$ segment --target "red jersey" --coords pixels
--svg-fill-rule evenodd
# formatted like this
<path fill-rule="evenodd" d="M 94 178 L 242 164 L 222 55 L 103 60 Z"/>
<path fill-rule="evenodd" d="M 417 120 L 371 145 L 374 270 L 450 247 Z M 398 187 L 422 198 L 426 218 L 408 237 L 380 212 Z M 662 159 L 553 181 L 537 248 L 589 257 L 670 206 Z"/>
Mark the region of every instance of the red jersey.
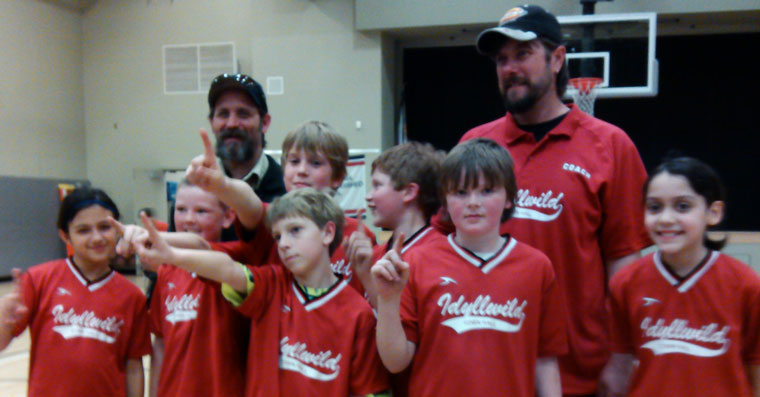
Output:
<path fill-rule="evenodd" d="M 245 369 L 250 321 L 239 313 L 221 294 L 219 283 L 199 277 L 175 266 L 163 265 L 159 269 L 152 300 L 150 314 L 153 333 L 164 340 L 164 354 L 159 377 L 158 396 L 242 396 L 245 386 Z"/>
<path fill-rule="evenodd" d="M 114 271 L 97 281 L 89 283 L 69 260 L 60 259 L 32 267 L 23 274 L 20 281 L 23 301 L 29 311 L 25 320 L 19 322 L 12 335 L 19 336 L 28 325 L 30 329 L 31 343 L 28 396 L 126 396 L 126 364 L 129 359 L 138 359 L 151 352 L 148 317 L 144 295 L 133 283 Z"/>
<path fill-rule="evenodd" d="M 613 277 L 610 287 L 610 304 L 613 315 L 612 330 L 613 351 L 634 354 L 639 360 L 639 366 L 631 380 L 630 396 L 748 396 L 752 394 L 744 364 L 760 365 L 760 279 L 753 269 L 735 259 L 713 251 L 706 261 L 682 278 L 670 270 L 661 260 L 658 251 L 623 269 Z"/>
<path fill-rule="evenodd" d="M 406 258 L 408 253 L 413 251 L 420 247 L 425 245 L 431 241 L 445 237 L 436 229 L 430 226 L 426 226 L 415 233 L 414 235 L 407 237 L 401 249 L 402 259 Z M 387 252 L 392 244 L 393 235 L 391 239 L 382 244 L 375 246 L 373 250 L 373 262 L 374 262 L 382 258 Z"/>
<path fill-rule="evenodd" d="M 537 357 L 556 356 L 567 352 L 566 315 L 560 292 L 549 260 L 538 251 L 511 238 L 491 259 L 484 261 L 456 243 L 453 234 L 429 243 L 424 250 L 417 250 L 409 255 L 410 276 L 401 298 L 401 317 L 407 339 L 416 344 L 408 395 L 441 396 L 535 396 L 535 366 Z"/>
<path fill-rule="evenodd" d="M 245 315 L 251 317 L 250 347 L 248 361 L 246 396 L 336 396 L 363 395 L 388 390 L 387 374 L 379 358 L 375 341 L 375 317 L 368 303 L 344 280 L 339 282 L 328 293 L 308 302 L 297 285 L 291 273 L 281 266 L 265 266 L 251 269 L 254 281 L 254 289 L 238 308 Z"/>
<path fill-rule="evenodd" d="M 564 393 L 572 394 L 594 393 L 601 370 L 609 358 L 606 307 L 606 262 L 635 253 L 650 244 L 643 221 L 642 187 L 646 179 L 646 172 L 635 146 L 624 132 L 613 125 L 592 117 L 570 104 L 570 110 L 563 120 L 539 142 L 535 142 L 533 134 L 519 129 L 511 114 L 492 122 L 475 128 L 464 135 L 460 141 L 481 137 L 492 139 L 509 150 L 514 160 L 518 191 L 515 201 L 516 207 L 513 217 L 503 225 L 501 231 L 540 250 L 551 260 L 564 295 L 569 315 L 569 354 L 559 358 Z"/>
<path fill-rule="evenodd" d="M 413 235 L 407 238 L 402 247 L 401 252 L 402 259 L 406 260 L 410 254 L 429 243 L 438 239 L 445 239 L 446 237 L 433 227 L 427 226 L 418 231 Z M 411 366 L 397 374 L 390 374 L 390 379 L 392 394 L 395 397 L 404 397 L 408 395 L 409 378 L 411 374 Z M 382 258 L 387 252 L 392 243 L 393 236 L 390 240 L 375 247 L 373 251 L 373 263 Z"/>
<path fill-rule="evenodd" d="M 250 265 L 257 266 L 261 264 L 282 264 L 278 254 L 276 243 L 262 221 L 253 232 L 245 232 L 238 223 L 237 230 L 242 242 L 236 242 L 217 244 L 213 245 L 214 249 L 228 253 L 234 260 Z M 353 277 L 353 271 L 351 264 L 347 261 L 346 254 L 341 243 L 331 256 L 331 266 L 335 275 L 342 275 L 363 297 L 364 289 L 357 277 Z M 343 232 L 343 238 L 350 237 L 358 228 L 359 223 L 355 218 L 345 217 Z M 370 238 L 374 246 L 376 246 L 376 236 L 365 224 L 363 230 Z"/>
<path fill-rule="evenodd" d="M 343 276 L 349 283 L 360 295 L 364 296 L 364 289 L 358 277 L 354 277 L 354 273 L 351 265 L 346 258 L 346 251 L 343 250 L 343 246 L 341 243 L 330 258 L 330 264 L 335 274 Z M 256 229 L 256 233 L 257 237 L 251 240 L 255 246 L 264 246 L 268 244 L 271 248 L 269 252 L 269 256 L 265 262 L 281 265 L 280 256 L 277 252 L 277 246 L 270 232 L 263 226 Z M 359 228 L 359 221 L 353 218 L 345 217 L 345 223 L 343 226 L 343 237 L 347 238 Z M 377 246 L 377 238 L 373 232 L 365 224 L 364 231 L 371 240 L 373 246 Z M 266 236 L 265 239 L 259 236 Z M 249 249 L 253 252 L 254 248 Z"/>

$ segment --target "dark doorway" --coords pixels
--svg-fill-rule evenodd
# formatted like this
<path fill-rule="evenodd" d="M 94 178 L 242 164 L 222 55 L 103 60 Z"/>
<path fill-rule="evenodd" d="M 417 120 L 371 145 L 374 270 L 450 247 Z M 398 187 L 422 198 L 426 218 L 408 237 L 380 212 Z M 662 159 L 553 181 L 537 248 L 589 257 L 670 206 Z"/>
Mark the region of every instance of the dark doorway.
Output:
<path fill-rule="evenodd" d="M 760 231 L 760 216 L 754 215 L 754 197 L 760 197 L 760 156 L 757 152 L 760 147 L 760 127 L 753 115 L 760 107 L 760 82 L 751 50 L 760 39 L 760 33 L 657 37 L 657 57 L 659 64 L 659 95 L 652 98 L 598 99 L 595 106 L 596 116 L 623 128 L 635 143 L 647 168 L 655 167 L 669 151 L 673 150 L 702 159 L 715 167 L 722 177 L 728 191 L 727 216 L 722 228 L 726 230 Z M 498 91 L 492 60 L 478 54 L 473 46 L 405 49 L 404 54 L 404 85 L 406 105 L 408 139 L 430 142 L 445 151 L 454 146 L 463 133 L 475 126 L 503 116 L 504 111 Z"/>

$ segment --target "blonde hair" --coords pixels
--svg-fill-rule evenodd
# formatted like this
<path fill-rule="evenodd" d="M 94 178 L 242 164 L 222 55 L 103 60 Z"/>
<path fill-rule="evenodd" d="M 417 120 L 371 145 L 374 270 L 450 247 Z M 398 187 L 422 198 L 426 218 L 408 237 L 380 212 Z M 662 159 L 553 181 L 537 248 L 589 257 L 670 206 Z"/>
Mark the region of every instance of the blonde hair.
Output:
<path fill-rule="evenodd" d="M 267 209 L 266 214 L 266 226 L 271 231 L 273 226 L 276 222 L 286 218 L 295 217 L 304 217 L 309 219 L 313 222 L 322 230 L 328 222 L 333 222 L 335 226 L 335 235 L 333 240 L 329 246 L 329 252 L 331 256 L 342 241 L 343 230 L 345 221 L 344 213 L 335 201 L 329 196 L 312 188 L 302 188 L 293 190 L 282 196 L 275 199 Z"/>
<path fill-rule="evenodd" d="M 288 155 L 291 150 L 302 149 L 311 155 L 315 155 L 319 152 L 325 155 L 332 170 L 331 181 L 342 181 L 346 175 L 346 165 L 348 161 L 348 145 L 346 139 L 335 131 L 334 128 L 325 122 L 312 120 L 304 123 L 299 126 L 294 130 L 288 133 L 283 141 L 281 163 L 286 167 L 286 160 Z"/>
<path fill-rule="evenodd" d="M 182 178 L 178 184 L 177 186 L 177 190 L 175 191 L 179 192 L 180 189 L 184 187 L 195 187 L 199 189 L 204 190 L 203 189 L 187 180 L 186 178 Z M 229 208 L 223 201 L 218 198 L 219 197 L 213 196 L 215 197 L 217 202 L 223 211 L 227 211 Z"/>

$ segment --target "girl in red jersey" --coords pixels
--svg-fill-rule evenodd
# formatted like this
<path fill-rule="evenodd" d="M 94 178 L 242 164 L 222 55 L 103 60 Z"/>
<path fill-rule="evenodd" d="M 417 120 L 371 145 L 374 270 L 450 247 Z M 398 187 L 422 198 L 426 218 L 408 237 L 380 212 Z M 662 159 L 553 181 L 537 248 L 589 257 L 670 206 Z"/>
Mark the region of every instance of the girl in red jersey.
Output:
<path fill-rule="evenodd" d="M 73 255 L 66 259 L 55 260 L 32 267 L 23 274 L 14 268 L 14 289 L 0 300 L 0 351 L 4 348 L 29 325 L 31 336 L 31 345 L 28 396 L 64 396 L 87 395 L 112 396 L 143 396 L 143 374 L 142 357 L 151 351 L 147 316 L 144 295 L 134 284 L 110 268 L 118 235 L 108 218 L 119 218 L 119 212 L 112 200 L 102 190 L 83 187 L 72 191 L 62 202 L 58 219 L 58 232 L 62 240 L 73 248 Z"/>
<path fill-rule="evenodd" d="M 610 284 L 610 303 L 613 319 L 611 328 L 613 356 L 602 374 L 601 391 L 608 396 L 627 395 L 636 396 L 741 396 L 760 395 L 760 277 L 745 264 L 719 252 L 726 240 L 711 240 L 705 231 L 721 222 L 724 212 L 724 189 L 715 171 L 699 160 L 682 157 L 667 161 L 654 170 L 645 185 L 645 226 L 659 250 L 616 273 Z M 638 367 L 634 367 L 634 358 L 638 360 Z"/>

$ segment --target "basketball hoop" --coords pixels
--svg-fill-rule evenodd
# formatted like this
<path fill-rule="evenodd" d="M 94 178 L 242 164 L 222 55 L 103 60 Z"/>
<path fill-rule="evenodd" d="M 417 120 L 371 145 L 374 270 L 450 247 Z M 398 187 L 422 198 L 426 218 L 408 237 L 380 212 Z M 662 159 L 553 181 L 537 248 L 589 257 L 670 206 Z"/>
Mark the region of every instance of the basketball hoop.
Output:
<path fill-rule="evenodd" d="M 581 110 L 592 116 L 593 114 L 594 104 L 597 94 L 596 88 L 604 81 L 600 78 L 592 77 L 582 77 L 578 78 L 573 78 L 568 81 L 575 89 L 570 92 L 574 102 L 578 107 Z"/>

